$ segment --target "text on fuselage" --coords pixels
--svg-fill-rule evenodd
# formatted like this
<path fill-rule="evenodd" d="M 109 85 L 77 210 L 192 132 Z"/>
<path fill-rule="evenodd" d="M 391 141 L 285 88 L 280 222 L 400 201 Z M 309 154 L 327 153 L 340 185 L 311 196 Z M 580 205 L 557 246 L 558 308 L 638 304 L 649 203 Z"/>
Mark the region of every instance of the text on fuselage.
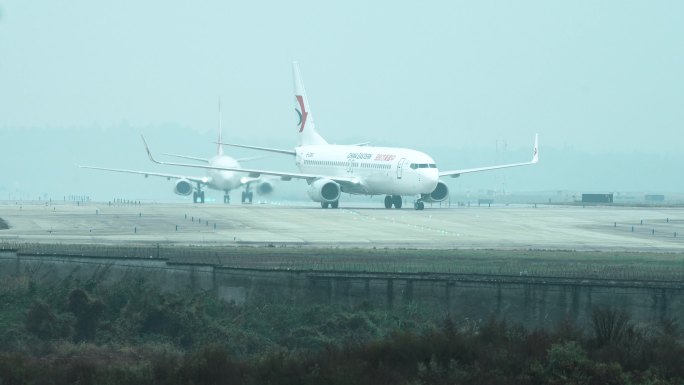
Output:
<path fill-rule="evenodd" d="M 377 154 L 375 158 L 376 161 L 391 161 L 395 159 L 395 155 L 387 154 Z"/>

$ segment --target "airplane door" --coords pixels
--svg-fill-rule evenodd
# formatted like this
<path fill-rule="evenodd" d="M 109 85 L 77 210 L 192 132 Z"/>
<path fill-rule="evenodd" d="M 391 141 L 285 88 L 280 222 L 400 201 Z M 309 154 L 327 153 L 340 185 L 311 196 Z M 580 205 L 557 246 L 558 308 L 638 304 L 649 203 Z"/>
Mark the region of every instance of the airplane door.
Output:
<path fill-rule="evenodd" d="M 350 159 L 347 166 L 347 171 L 349 174 L 353 174 L 354 170 L 354 169 L 356 166 L 355 162 L 351 159 Z"/>
<path fill-rule="evenodd" d="M 402 174 L 403 166 L 406 160 L 405 158 L 401 158 L 398 162 L 397 167 L 397 179 L 402 179 Z"/>

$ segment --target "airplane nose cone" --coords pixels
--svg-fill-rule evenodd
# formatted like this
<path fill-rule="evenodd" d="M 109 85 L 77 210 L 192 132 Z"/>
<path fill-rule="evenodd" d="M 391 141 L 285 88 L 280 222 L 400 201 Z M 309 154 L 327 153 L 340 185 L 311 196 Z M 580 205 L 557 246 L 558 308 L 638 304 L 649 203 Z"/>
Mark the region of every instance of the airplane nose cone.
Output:
<path fill-rule="evenodd" d="M 424 172 L 421 179 L 422 183 L 423 190 L 431 192 L 435 189 L 439 180 L 439 175 L 437 169 L 429 169 Z"/>

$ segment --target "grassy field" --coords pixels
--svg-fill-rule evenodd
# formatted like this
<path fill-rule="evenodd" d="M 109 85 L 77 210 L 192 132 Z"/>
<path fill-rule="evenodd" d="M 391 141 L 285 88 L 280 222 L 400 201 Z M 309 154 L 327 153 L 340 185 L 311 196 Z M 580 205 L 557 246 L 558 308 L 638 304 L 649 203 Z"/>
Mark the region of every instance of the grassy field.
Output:
<path fill-rule="evenodd" d="M 613 252 L 587 252 L 546 250 L 470 250 L 380 249 L 317 248 L 275 246 L 211 247 L 198 246 L 174 247 L 143 245 L 139 246 L 80 245 L 58 244 L 17 244 L 1 243 L 0 249 L 17 249 L 23 253 L 33 254 L 144 258 L 157 257 L 166 259 L 170 262 L 208 264 L 232 267 L 301 270 L 365 272 L 453 273 L 464 274 L 515 275 L 556 277 L 680 281 L 684 280 L 684 254 L 677 253 Z"/>

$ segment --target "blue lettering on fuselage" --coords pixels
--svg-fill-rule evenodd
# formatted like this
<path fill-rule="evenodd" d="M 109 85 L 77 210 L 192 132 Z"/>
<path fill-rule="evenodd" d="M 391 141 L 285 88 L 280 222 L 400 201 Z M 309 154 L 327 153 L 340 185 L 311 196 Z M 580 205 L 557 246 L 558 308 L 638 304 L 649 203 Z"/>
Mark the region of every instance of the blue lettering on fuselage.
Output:
<path fill-rule="evenodd" d="M 371 159 L 372 155 L 373 154 L 367 153 L 350 153 L 347 155 L 347 159 L 351 159 L 364 160 Z"/>

